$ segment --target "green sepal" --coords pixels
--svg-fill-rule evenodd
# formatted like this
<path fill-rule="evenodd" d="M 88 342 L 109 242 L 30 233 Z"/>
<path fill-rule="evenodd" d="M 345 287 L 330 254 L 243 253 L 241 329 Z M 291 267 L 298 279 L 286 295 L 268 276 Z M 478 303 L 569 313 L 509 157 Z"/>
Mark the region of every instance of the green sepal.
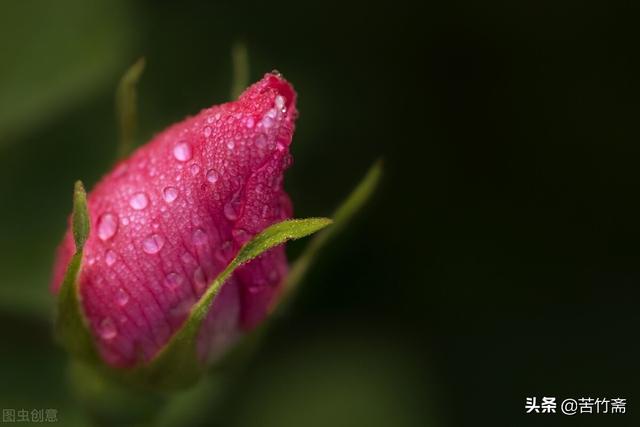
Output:
<path fill-rule="evenodd" d="M 119 133 L 118 158 L 126 157 L 133 149 L 135 145 L 135 135 L 137 124 L 137 85 L 145 67 L 145 58 L 140 58 L 128 69 L 121 78 L 116 93 L 116 116 L 118 123 Z"/>
<path fill-rule="evenodd" d="M 240 94 L 248 87 L 250 78 L 248 50 L 245 43 L 237 42 L 232 47 L 231 53 L 232 65 L 232 69 L 231 100 L 237 99 Z"/>
<path fill-rule="evenodd" d="M 76 252 L 82 251 L 89 233 L 89 219 L 85 189 L 81 181 L 76 181 L 74 188 L 72 220 L 72 226 L 73 234 L 76 250 Z"/>
<path fill-rule="evenodd" d="M 71 354 L 84 360 L 93 361 L 97 360 L 97 355 L 91 334 L 89 330 L 82 312 L 77 285 L 77 280 L 83 257 L 83 248 L 90 230 L 86 194 L 81 181 L 77 181 L 74 188 L 72 220 L 72 228 L 76 251 L 69 263 L 62 283 L 60 287 L 57 302 L 57 311 L 55 325 L 56 338 Z"/>
<path fill-rule="evenodd" d="M 237 268 L 272 248 L 293 239 L 298 239 L 314 233 L 328 226 L 332 221 L 327 218 L 309 218 L 282 221 L 267 228 L 242 247 L 236 256 L 211 284 L 203 295 L 192 307 L 189 317 L 155 358 L 148 364 L 139 366 L 130 370 L 112 370 L 126 382 L 152 389 L 174 390 L 186 387 L 196 382 L 208 368 L 199 359 L 197 352 L 197 338 L 200 327 L 217 295 L 225 282 Z"/>
<path fill-rule="evenodd" d="M 278 307 L 285 306 L 290 295 L 302 280 L 324 246 L 347 225 L 350 220 L 360 211 L 375 191 L 380 181 L 382 174 L 383 164 L 382 160 L 377 160 L 369 169 L 363 178 L 336 210 L 333 215 L 333 224 L 331 228 L 324 230 L 316 235 L 309 243 L 300 255 L 292 265 L 288 275 L 283 286 L 282 297 L 276 302 L 272 308 L 274 310 Z"/>

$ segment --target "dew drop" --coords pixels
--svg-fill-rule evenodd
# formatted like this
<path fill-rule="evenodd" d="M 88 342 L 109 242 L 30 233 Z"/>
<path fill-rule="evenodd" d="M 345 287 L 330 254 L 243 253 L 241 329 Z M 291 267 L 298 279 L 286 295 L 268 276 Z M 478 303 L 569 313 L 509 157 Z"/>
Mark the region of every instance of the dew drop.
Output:
<path fill-rule="evenodd" d="M 129 299 L 129 295 L 121 288 L 118 289 L 116 296 L 116 301 L 118 305 L 122 307 L 126 305 L 128 303 Z"/>
<path fill-rule="evenodd" d="M 230 148 L 230 150 L 234 148 L 234 142 L 230 140 L 229 140 L 226 145 L 229 150 Z"/>
<path fill-rule="evenodd" d="M 265 136 L 266 135 L 260 134 L 256 139 L 256 144 L 259 148 L 263 148 L 266 146 L 267 140 Z"/>
<path fill-rule="evenodd" d="M 99 333 L 102 339 L 107 340 L 111 340 L 115 338 L 118 334 L 116 326 L 111 318 L 107 317 L 102 320 L 100 324 L 100 329 Z"/>
<path fill-rule="evenodd" d="M 165 187 L 163 190 L 163 199 L 168 203 L 172 203 L 178 196 L 178 192 L 177 188 L 169 186 L 170 187 Z"/>
<path fill-rule="evenodd" d="M 265 218 L 263 219 L 269 218 L 270 209 L 268 205 L 264 205 L 262 209 L 262 218 Z"/>
<path fill-rule="evenodd" d="M 207 138 L 211 135 L 212 131 L 211 127 L 207 126 L 206 126 L 203 133 L 205 137 L 206 138 Z"/>
<path fill-rule="evenodd" d="M 173 152 L 175 158 L 179 161 L 183 162 L 187 161 L 192 158 L 192 153 L 191 148 L 189 144 L 185 142 L 181 142 L 174 147 Z"/>
<path fill-rule="evenodd" d="M 159 252 L 162 248 L 164 244 L 164 238 L 158 234 L 153 234 L 145 239 L 142 243 L 144 252 L 148 254 L 155 254 Z"/>
<path fill-rule="evenodd" d="M 185 252 L 181 257 L 182 262 L 186 265 L 191 265 L 196 264 L 196 260 L 195 259 L 189 252 Z"/>
<path fill-rule="evenodd" d="M 200 169 L 199 165 L 194 163 L 190 167 L 190 171 L 193 176 L 197 175 L 199 173 Z"/>
<path fill-rule="evenodd" d="M 210 169 L 207 173 L 206 176 L 208 181 L 213 184 L 214 183 L 218 180 L 218 174 L 214 169 Z"/>
<path fill-rule="evenodd" d="M 201 294 L 203 292 L 206 287 L 206 277 L 201 267 L 198 267 L 194 272 L 193 279 L 195 287 L 196 293 Z"/>
<path fill-rule="evenodd" d="M 184 277 L 177 273 L 173 272 L 166 275 L 165 280 L 165 285 L 170 289 L 175 290 L 179 288 L 183 285 L 184 281 Z"/>
<path fill-rule="evenodd" d="M 117 217 L 113 214 L 109 213 L 105 213 L 99 218 L 98 223 L 98 235 L 101 240 L 105 241 L 111 238 L 116 234 L 118 226 L 118 222 Z"/>
<path fill-rule="evenodd" d="M 246 120 L 246 127 L 250 129 L 253 128 L 254 124 L 255 124 L 254 121 L 253 117 L 248 117 Z"/>
<path fill-rule="evenodd" d="M 273 126 L 274 120 L 270 117 L 267 114 L 262 120 L 262 126 L 267 129 Z"/>
<path fill-rule="evenodd" d="M 141 192 L 133 195 L 129 201 L 129 203 L 132 208 L 136 210 L 141 210 L 146 208 L 148 204 L 148 198 L 146 194 Z"/>
<path fill-rule="evenodd" d="M 231 257 L 233 253 L 233 245 L 231 241 L 227 241 L 222 244 L 217 252 L 217 258 L 223 262 L 227 262 Z"/>
<path fill-rule="evenodd" d="M 246 230 L 242 229 L 234 229 L 232 232 L 235 241 L 239 243 L 241 245 L 245 243 L 250 240 L 250 236 L 248 232 Z"/>
<path fill-rule="evenodd" d="M 285 100 L 283 96 L 279 95 L 275 97 L 275 104 L 278 110 L 285 112 Z"/>
<path fill-rule="evenodd" d="M 204 230 L 200 228 L 197 228 L 194 232 L 192 238 L 194 244 L 197 245 L 203 245 L 207 244 L 207 236 Z"/>
<path fill-rule="evenodd" d="M 105 256 L 105 262 L 107 265 L 108 266 L 112 266 L 116 261 L 116 255 L 114 251 L 112 250 L 108 250 Z"/>
<path fill-rule="evenodd" d="M 234 200 L 224 205 L 224 214 L 227 219 L 231 221 L 235 221 L 238 217 L 234 204 Z"/>
<path fill-rule="evenodd" d="M 129 219 L 127 217 L 123 217 L 121 220 L 122 224 L 124 225 L 128 225 L 129 223 Z"/>

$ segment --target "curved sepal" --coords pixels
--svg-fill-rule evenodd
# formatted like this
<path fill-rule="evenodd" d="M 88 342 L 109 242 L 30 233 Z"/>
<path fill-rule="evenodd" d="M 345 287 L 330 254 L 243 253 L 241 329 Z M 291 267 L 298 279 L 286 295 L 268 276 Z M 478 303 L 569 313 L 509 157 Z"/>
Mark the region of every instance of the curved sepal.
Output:
<path fill-rule="evenodd" d="M 137 124 L 137 84 L 145 68 L 145 58 L 140 58 L 127 70 L 120 80 L 116 93 L 116 117 L 118 122 L 119 132 L 118 158 L 124 158 L 132 151 L 135 145 L 135 135 Z"/>
<path fill-rule="evenodd" d="M 322 248 L 326 245 L 328 241 L 343 229 L 347 224 L 363 207 L 375 191 L 380 181 L 382 174 L 382 160 L 377 160 L 369 169 L 363 178 L 336 210 L 333 215 L 333 225 L 332 227 L 317 234 L 309 243 L 304 250 L 292 265 L 284 284 L 282 298 L 271 307 L 272 312 L 276 307 L 285 306 L 289 296 L 302 280 Z"/>
<path fill-rule="evenodd" d="M 199 329 L 217 295 L 225 282 L 237 268 L 255 258 L 266 251 L 287 241 L 304 237 L 314 233 L 328 226 L 332 221 L 327 218 L 309 218 L 288 220 L 277 223 L 265 229 L 242 247 L 237 255 L 212 283 L 200 299 L 193 307 L 189 316 L 183 325 L 173 336 L 169 342 L 150 364 L 138 367 L 128 371 L 119 371 L 123 380 L 155 389 L 176 389 L 185 387 L 194 383 L 199 379 L 207 368 L 199 362 L 196 342 Z"/>
<path fill-rule="evenodd" d="M 57 311 L 55 323 L 55 330 L 57 338 L 62 345 L 73 355 L 80 358 L 93 361 L 97 359 L 97 354 L 93 340 L 82 312 L 77 285 L 77 279 L 82 261 L 84 244 L 90 231 L 89 218 L 85 191 L 81 181 L 77 181 L 74 188 L 72 223 L 72 228 L 76 251 L 69 264 L 59 291 L 57 303 Z"/>
<path fill-rule="evenodd" d="M 232 65 L 232 82 L 230 95 L 230 99 L 233 100 L 237 99 L 242 92 L 249 86 L 250 76 L 248 49 L 243 42 L 236 42 L 232 47 L 231 53 Z"/>

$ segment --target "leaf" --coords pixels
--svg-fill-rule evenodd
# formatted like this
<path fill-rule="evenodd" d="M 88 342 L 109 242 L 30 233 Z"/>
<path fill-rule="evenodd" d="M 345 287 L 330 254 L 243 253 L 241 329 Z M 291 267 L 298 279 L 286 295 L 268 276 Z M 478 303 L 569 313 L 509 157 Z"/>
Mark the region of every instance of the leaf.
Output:
<path fill-rule="evenodd" d="M 378 160 L 370 167 L 365 176 L 356 187 L 336 210 L 333 216 L 333 226 L 315 236 L 292 266 L 284 284 L 282 298 L 272 306 L 272 311 L 278 306 L 282 306 L 288 297 L 302 280 L 320 251 L 325 246 L 329 240 L 343 229 L 347 224 L 362 208 L 369 199 L 377 187 L 382 174 L 382 160 Z"/>
<path fill-rule="evenodd" d="M 214 299 L 226 281 L 239 266 L 248 262 L 268 250 L 289 240 L 301 238 L 314 233 L 328 226 L 332 222 L 329 218 L 290 219 L 273 225 L 267 228 L 242 247 L 237 255 L 212 283 L 204 294 L 192 309 L 189 317 L 164 348 L 149 365 L 141 366 L 130 372 L 123 372 L 123 379 L 154 388 L 173 389 L 182 388 L 195 382 L 202 374 L 206 368 L 198 362 L 197 348 L 196 344 L 198 331 L 210 308 Z"/>
<path fill-rule="evenodd" d="M 57 337 L 63 346 L 72 354 L 87 360 L 96 360 L 97 356 L 92 337 L 81 310 L 81 306 L 77 286 L 77 279 L 82 261 L 84 244 L 89 232 L 89 219 L 87 207 L 86 194 L 81 181 L 77 181 L 74 190 L 72 221 L 72 227 L 76 247 L 76 251 L 69 264 L 58 294 L 58 302 L 55 328 Z"/>
<path fill-rule="evenodd" d="M 231 100 L 235 100 L 249 85 L 249 60 L 247 46 L 241 42 L 236 42 L 232 47 L 231 55 L 232 57 L 232 77 Z"/>
<path fill-rule="evenodd" d="M 128 155 L 132 150 L 135 144 L 135 133 L 137 125 L 137 84 L 145 68 L 145 58 L 140 58 L 127 70 L 120 80 L 116 93 L 116 113 L 119 129 L 119 136 L 118 157 L 122 158 Z"/>

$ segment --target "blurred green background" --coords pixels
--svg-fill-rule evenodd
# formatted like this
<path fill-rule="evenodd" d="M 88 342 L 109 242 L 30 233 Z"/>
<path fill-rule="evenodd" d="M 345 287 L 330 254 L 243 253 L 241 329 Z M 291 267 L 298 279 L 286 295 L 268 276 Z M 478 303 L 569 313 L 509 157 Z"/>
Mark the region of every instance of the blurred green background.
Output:
<path fill-rule="evenodd" d="M 112 101 L 118 78 L 133 61 L 144 54 L 148 63 L 139 87 L 139 138 L 143 142 L 171 123 L 228 98 L 231 81 L 230 46 L 243 39 L 249 48 L 252 81 L 276 67 L 297 87 L 301 112 L 293 147 L 295 162 L 285 180 L 298 216 L 328 215 L 377 157 L 384 156 L 386 173 L 380 192 L 357 220 L 323 255 L 305 283 L 296 305 L 276 326 L 255 360 L 214 404 L 177 414 L 177 426 L 441 426 L 638 425 L 639 382 L 640 208 L 637 193 L 640 176 L 638 9 L 632 2 L 437 2 L 417 4 L 404 0 L 386 4 L 334 2 L 191 2 L 102 0 L 6 1 L 0 5 L 0 288 L 0 408 L 57 408 L 61 426 L 84 426 L 88 420 L 71 397 L 66 378 L 66 357 L 50 340 L 51 298 L 47 290 L 53 251 L 65 227 L 74 179 L 82 178 L 90 187 L 109 167 L 115 155 L 116 128 Z M 613 416 L 524 416 L 525 396 L 627 397 L 628 414 Z M 305 243 L 297 242 L 288 248 L 293 256 Z"/>

